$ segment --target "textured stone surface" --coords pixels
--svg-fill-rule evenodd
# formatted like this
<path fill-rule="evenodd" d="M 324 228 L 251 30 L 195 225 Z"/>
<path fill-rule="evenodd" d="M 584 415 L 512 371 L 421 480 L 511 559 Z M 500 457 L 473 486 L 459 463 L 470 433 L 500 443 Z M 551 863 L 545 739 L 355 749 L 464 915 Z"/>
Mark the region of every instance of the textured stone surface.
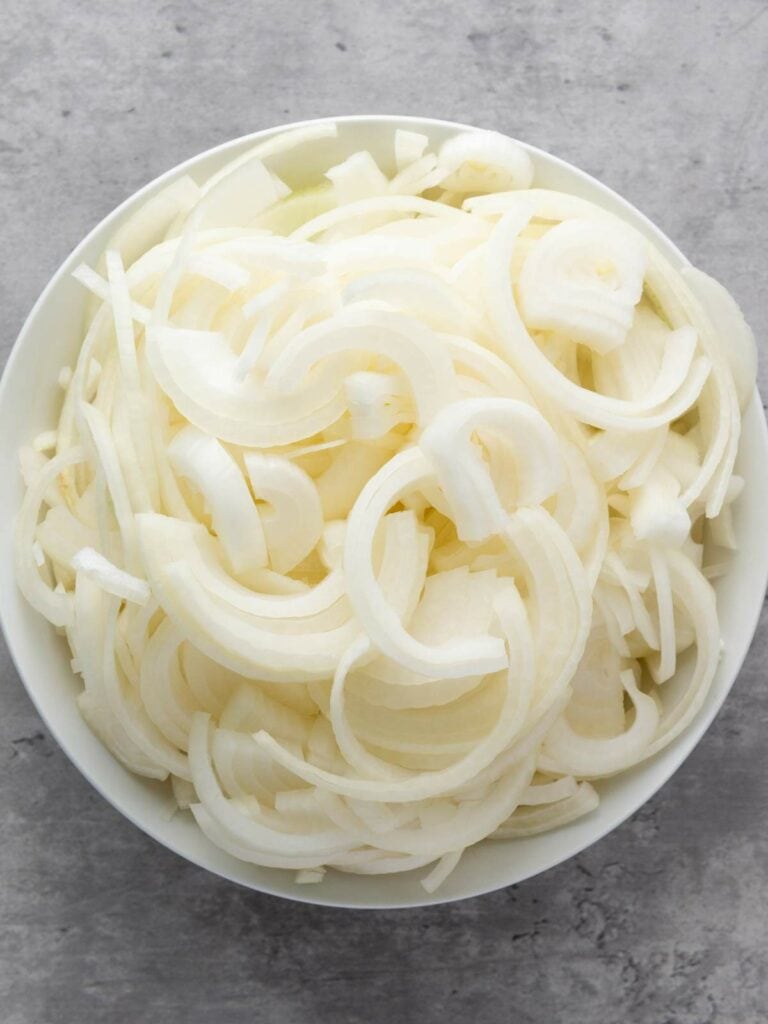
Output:
<path fill-rule="evenodd" d="M 514 889 L 444 908 L 365 914 L 291 905 L 220 882 L 161 849 L 116 814 L 70 767 L 41 726 L 3 649 L 0 656 L 0 1015 L 5 1024 L 318 1022 L 415 1021 L 538 1024 L 760 1024 L 767 1019 L 768 766 L 767 617 L 756 641 L 727 707 L 682 771 L 634 819 L 576 860 Z M 6 0 L 0 11 L 0 219 L 5 258 L 0 279 L 0 345 L 6 354 L 33 300 L 57 265 L 88 228 L 144 181 L 202 148 L 263 126 L 309 116 L 361 112 L 424 113 L 494 126 L 549 149 L 603 178 L 656 220 L 695 260 L 734 290 L 761 339 L 768 326 L 764 289 L 768 219 L 764 163 L 768 145 L 767 9 L 762 0 L 532 2 L 344 0 L 189 3 Z"/>

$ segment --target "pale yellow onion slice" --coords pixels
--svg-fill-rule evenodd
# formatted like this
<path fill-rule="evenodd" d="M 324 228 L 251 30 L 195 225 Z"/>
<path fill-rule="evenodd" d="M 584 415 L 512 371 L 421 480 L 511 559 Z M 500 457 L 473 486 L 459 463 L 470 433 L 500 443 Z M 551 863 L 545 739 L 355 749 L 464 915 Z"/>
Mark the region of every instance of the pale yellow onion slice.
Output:
<path fill-rule="evenodd" d="M 122 540 L 124 568 L 130 572 L 135 572 L 138 568 L 134 517 L 130 499 L 112 434 L 104 416 L 96 406 L 83 404 L 79 411 L 86 429 L 86 436 L 100 466 L 111 501 L 115 517 Z"/>
<path fill-rule="evenodd" d="M 382 835 L 374 832 L 359 822 L 338 796 L 329 790 L 318 790 L 318 801 L 330 818 L 361 842 L 395 852 L 428 856 L 436 858 L 454 850 L 462 850 L 490 834 L 511 814 L 530 781 L 533 771 L 533 758 L 521 760 L 491 785 L 483 800 L 460 802 L 454 813 L 446 820 L 428 828 L 404 827 Z"/>
<path fill-rule="evenodd" d="M 735 460 L 740 430 L 736 389 L 731 368 L 702 302 L 685 280 L 683 275 L 653 246 L 648 249 L 649 264 L 645 284 L 654 301 L 661 309 L 672 327 L 690 325 L 698 332 L 700 342 L 713 364 L 714 373 L 711 381 L 707 382 L 701 411 L 707 413 L 709 441 L 700 473 L 684 495 L 686 505 L 709 488 L 707 514 L 713 518 L 720 509 Z M 574 196 L 549 190 L 533 189 L 526 192 L 526 203 L 534 202 L 537 216 L 552 220 L 561 220 L 571 217 L 588 217 L 615 222 L 618 218 L 592 203 Z M 465 201 L 466 208 L 490 215 L 512 210 L 520 210 L 519 196 L 516 192 L 487 197 L 478 197 Z M 740 327 L 736 326 L 740 338 L 746 339 Z M 721 309 L 718 298 L 712 311 Z M 708 297 L 713 294 L 705 288 Z"/>
<path fill-rule="evenodd" d="M 666 425 L 645 435 L 647 441 L 643 451 L 633 464 L 622 475 L 618 481 L 618 486 L 626 492 L 643 486 L 648 480 L 660 460 L 670 432 L 670 427 Z"/>
<path fill-rule="evenodd" d="M 488 634 L 494 618 L 494 600 L 499 590 L 499 585 L 495 572 L 470 572 L 464 567 L 431 574 L 425 582 L 424 589 L 409 621 L 409 630 L 416 639 L 430 646 L 438 645 L 457 636 L 482 636 Z M 381 655 L 352 674 L 351 692 L 378 708 L 435 708 L 455 700 L 478 685 L 484 677 L 477 675 L 453 680 L 428 678 L 408 669 Z"/>
<path fill-rule="evenodd" d="M 103 662 L 106 657 L 115 653 L 107 649 L 106 616 L 107 605 L 116 603 L 93 582 L 81 576 L 75 587 L 74 604 L 74 623 L 71 632 L 72 645 L 79 661 L 85 689 L 78 697 L 78 705 L 86 721 L 105 746 L 127 767 L 137 774 L 151 778 L 165 779 L 169 768 L 147 753 L 130 738 L 121 722 L 113 714 L 107 700 L 104 683 Z"/>
<path fill-rule="evenodd" d="M 260 846 L 256 846 L 236 839 L 232 832 L 224 829 L 221 819 L 209 812 L 204 805 L 194 802 L 190 808 L 201 831 L 215 846 L 241 861 L 256 864 L 263 867 L 290 869 L 299 872 L 303 870 L 318 868 L 329 862 L 329 856 L 325 853 L 288 855 L 279 853 L 268 853 Z"/>
<path fill-rule="evenodd" d="M 452 136 L 443 143 L 438 154 L 440 168 L 444 173 L 440 183 L 448 190 L 460 193 L 491 193 L 509 189 L 526 189 L 530 187 L 534 173 L 533 164 L 527 150 L 507 136 L 491 131 L 465 131 Z"/>
<path fill-rule="evenodd" d="M 425 134 L 404 129 L 396 129 L 394 136 L 394 147 L 395 159 L 398 170 L 402 170 L 409 165 L 421 158 L 429 143 L 429 138 Z"/>
<path fill-rule="evenodd" d="M 363 351 L 382 355 L 399 365 L 409 385 L 421 422 L 428 422 L 437 411 L 456 398 L 456 382 L 451 361 L 432 332 L 416 320 L 392 312 L 356 306 L 345 309 L 333 319 L 308 328 L 294 339 L 280 354 L 272 366 L 265 381 L 266 387 L 289 392 L 300 385 L 317 363 L 330 356 L 353 351 Z"/>
<path fill-rule="evenodd" d="M 43 468 L 49 463 L 50 457 L 43 452 L 37 450 L 31 446 L 25 446 L 20 449 L 18 459 L 19 468 L 24 486 L 28 488 L 34 484 Z M 69 484 L 66 474 L 69 467 L 65 467 L 59 475 L 59 479 L 51 481 L 45 491 L 40 502 L 46 504 L 51 508 L 72 505 L 72 499 Z"/>
<path fill-rule="evenodd" d="M 289 273 L 296 276 L 299 280 L 308 279 L 326 270 L 326 257 L 323 248 L 313 243 L 305 242 L 301 243 L 276 236 L 256 232 L 239 233 L 233 237 L 217 239 L 214 235 L 206 249 L 208 253 L 236 259 L 246 264 L 254 270 Z"/>
<path fill-rule="evenodd" d="M 110 302 L 110 287 L 108 281 L 86 264 L 79 264 L 72 273 L 73 278 L 79 282 L 91 292 L 91 299 L 99 299 L 103 302 Z M 131 318 L 143 324 L 149 323 L 151 312 L 149 308 L 130 298 L 129 307 Z"/>
<path fill-rule="evenodd" d="M 455 870 L 459 863 L 464 850 L 455 850 L 442 856 L 431 872 L 420 881 L 422 886 L 429 894 L 433 893 L 444 883 L 451 873 Z"/>
<path fill-rule="evenodd" d="M 439 167 L 437 156 L 432 153 L 427 153 L 422 157 L 398 172 L 389 182 L 389 192 L 393 194 L 416 195 L 430 189 L 439 184 L 443 176 L 443 170 Z"/>
<path fill-rule="evenodd" d="M 344 560 L 348 594 L 362 627 L 379 650 L 404 666 L 431 677 L 453 678 L 499 670 L 507 665 L 503 643 L 496 638 L 474 639 L 432 647 L 420 643 L 410 636 L 385 598 L 375 578 L 372 559 L 373 543 L 379 521 L 402 494 L 434 478 L 431 465 L 418 449 L 409 449 L 392 458 L 366 485 L 350 513 L 346 535 Z"/>
<path fill-rule="evenodd" d="M 388 193 L 389 182 L 368 151 L 359 151 L 346 158 L 343 162 L 326 171 L 325 175 L 332 183 L 334 191 L 334 198 L 338 206 Z"/>
<path fill-rule="evenodd" d="M 228 604 L 261 620 L 276 620 L 275 628 L 296 619 L 317 621 L 329 612 L 333 615 L 328 621 L 336 625 L 350 617 L 342 610 L 346 604 L 343 575 L 339 569 L 331 572 L 314 588 L 301 588 L 298 592 L 266 593 L 243 585 L 228 574 L 221 564 L 218 547 L 201 524 L 183 524 L 168 517 L 156 515 L 143 515 L 136 517 L 144 559 L 150 576 L 160 572 L 163 566 L 178 561 L 185 561 L 192 569 L 196 579 L 211 595 Z"/>
<path fill-rule="evenodd" d="M 497 606 L 503 631 L 507 637 L 509 663 L 506 675 L 506 697 L 498 719 L 494 727 L 474 749 L 449 767 L 436 771 L 409 776 L 384 779 L 350 778 L 332 773 L 293 755 L 264 731 L 256 733 L 254 737 L 264 750 L 304 780 L 318 786 L 324 798 L 336 794 L 368 800 L 399 802 L 428 799 L 457 790 L 493 764 L 500 754 L 512 746 L 524 721 L 532 695 L 535 667 L 525 609 L 514 589 L 510 588 L 499 595 Z M 346 755 L 356 761 L 362 752 L 353 736 L 346 728 L 343 704 L 343 683 L 357 650 L 353 650 L 337 672 L 334 684 L 337 691 L 334 721 L 337 737 L 342 734 Z M 526 755 L 523 748 L 519 758 L 524 759 Z M 396 847 L 406 852 L 419 852 Z M 372 759 L 366 758 L 370 769 Z"/>
<path fill-rule="evenodd" d="M 237 463 L 218 440 L 188 425 L 175 435 L 168 449 L 170 460 L 178 474 L 185 477 L 203 497 L 210 514 L 214 529 L 221 542 L 231 566 L 236 573 L 266 565 L 268 560 L 266 543 L 260 515 Z"/>
<path fill-rule="evenodd" d="M 498 714 L 503 692 L 503 673 L 491 675 L 487 683 L 438 706 L 420 709 L 409 707 L 402 710 L 392 710 L 369 704 L 355 697 L 355 691 L 346 686 L 346 703 L 348 717 L 353 733 L 367 745 L 390 752 L 421 753 L 444 753 L 459 756 L 468 752 L 490 729 Z"/>
<path fill-rule="evenodd" d="M 574 795 L 579 787 L 573 776 L 563 776 L 550 782 L 535 781 L 528 787 L 521 800 L 521 805 L 526 807 L 541 806 L 558 802 Z"/>
<path fill-rule="evenodd" d="M 375 439 L 388 433 L 401 423 L 413 422 L 416 417 L 409 399 L 407 385 L 401 374 L 372 371 L 360 371 L 346 376 L 344 384 L 346 400 L 351 419 L 352 437 L 363 440 Z"/>
<path fill-rule="evenodd" d="M 148 575 L 154 592 L 164 610 L 189 642 L 223 665 L 249 678 L 259 678 L 274 682 L 305 681 L 325 678 L 333 672 L 342 653 L 359 634 L 360 626 L 352 618 L 329 630 L 322 621 L 303 623 L 297 619 L 293 627 L 284 619 L 270 621 L 241 610 L 207 590 L 188 561 L 184 558 L 164 563 L 161 556 L 154 558 L 143 537 L 144 551 Z M 408 554 L 407 571 L 418 579 L 420 538 L 415 527 L 401 539 L 401 554 Z M 398 524 L 397 517 L 388 517 L 394 530 Z M 400 573 L 406 581 L 410 576 Z"/>
<path fill-rule="evenodd" d="M 572 694 L 564 713 L 569 724 L 578 734 L 600 738 L 609 738 L 622 732 L 625 726 L 624 689 L 621 681 L 622 657 L 596 614 L 593 619 L 592 628 L 581 660 L 571 680 Z"/>
<path fill-rule="evenodd" d="M 757 348 L 753 334 L 734 298 L 719 282 L 699 269 L 691 266 L 685 266 L 680 275 L 698 297 L 710 319 L 717 335 L 728 340 L 725 350 L 732 372 L 741 411 L 745 411 L 754 393 L 757 370 Z"/>
<path fill-rule="evenodd" d="M 342 294 L 343 300 L 346 304 L 374 300 L 382 302 L 408 315 L 414 316 L 438 330 L 470 336 L 481 327 L 481 321 L 476 311 L 435 271 L 415 268 L 406 270 L 399 268 L 370 273 L 357 276 L 346 286 Z"/>
<path fill-rule="evenodd" d="M 149 599 L 151 592 L 146 581 L 123 571 L 91 547 L 82 547 L 71 559 L 71 566 L 74 571 L 88 576 L 108 593 L 113 596 L 144 605 Z"/>
<path fill-rule="evenodd" d="M 566 481 L 558 492 L 554 518 L 563 529 L 582 560 L 589 579 L 593 584 L 599 574 L 605 555 L 609 539 L 609 515 L 603 498 L 604 493 L 592 474 L 589 465 L 581 451 L 574 444 L 561 441 L 560 448 L 564 462 Z"/>
<path fill-rule="evenodd" d="M 188 175 L 183 175 L 151 197 L 134 213 L 120 224 L 107 243 L 105 251 L 113 250 L 119 253 L 125 266 L 130 267 L 146 252 L 162 241 L 167 231 L 178 217 L 189 212 L 201 196 L 200 186 Z"/>
<path fill-rule="evenodd" d="M 512 445 L 516 456 L 515 501 L 517 505 L 537 505 L 554 493 L 562 481 L 562 458 L 554 431 L 537 411 L 517 401 L 501 398 L 476 398 L 454 403 L 433 419 L 420 437 L 419 446 L 434 466 L 438 481 L 447 499 L 459 538 L 464 541 L 481 541 L 501 530 L 508 516 L 500 501 L 492 478 L 472 437 L 473 431 L 486 429 L 496 432 Z"/>
<path fill-rule="evenodd" d="M 290 238 L 306 241 L 341 223 L 367 217 L 372 214 L 389 214 L 395 217 L 418 214 L 435 218 L 462 226 L 466 225 L 468 230 L 476 230 L 471 218 L 461 211 L 447 205 L 428 200 L 418 196 L 397 196 L 387 195 L 370 199 L 360 200 L 328 211 L 312 219 L 293 232 Z"/>
<path fill-rule="evenodd" d="M 202 197 L 188 216 L 188 221 L 193 220 L 198 227 L 238 227 L 252 223 L 260 213 L 290 193 L 290 189 L 270 171 L 258 156 L 252 155 L 247 159 L 232 162 L 224 175 L 211 177 L 202 190 Z"/>
<path fill-rule="evenodd" d="M 238 220 L 237 209 L 248 219 L 253 219 L 257 214 L 275 203 L 285 192 L 283 184 L 270 173 L 257 157 L 232 166 L 232 171 L 211 182 L 203 191 L 200 199 L 185 218 L 179 237 L 171 243 L 173 256 L 160 281 L 150 319 L 151 326 L 168 325 L 175 296 L 193 251 L 197 233 L 204 228 L 227 228 Z M 246 190 L 246 197 L 240 195 L 242 189 Z"/>
<path fill-rule="evenodd" d="M 654 443 L 658 441 L 658 448 L 654 457 L 654 461 L 658 458 L 668 430 L 666 426 L 649 432 L 639 433 L 614 428 L 598 432 L 590 438 L 586 451 L 587 459 L 596 478 L 604 483 L 620 478 L 632 468 L 646 453 Z"/>
<path fill-rule="evenodd" d="M 588 636 L 592 612 L 589 586 L 584 569 L 567 537 L 552 517 L 543 510 L 520 508 L 510 517 L 503 533 L 504 541 L 519 555 L 528 592 L 529 612 L 537 655 L 536 682 L 532 704 L 534 720 L 538 720 L 562 697 L 582 656 Z"/>
<path fill-rule="evenodd" d="M 373 224 L 368 228 L 371 239 L 384 239 L 397 240 L 407 246 L 411 243 L 426 243 L 434 255 L 433 263 L 426 269 L 450 284 L 454 284 L 454 267 L 463 260 L 489 237 L 491 228 L 488 223 L 478 218 L 450 219 L 435 217 L 417 217 L 386 218 L 383 223 Z M 360 220 L 350 222 L 349 230 L 361 233 L 364 226 Z M 404 264 L 402 268 L 409 272 L 417 268 Z M 354 273 L 354 268 L 350 268 L 350 273 Z"/>
<path fill-rule="evenodd" d="M 194 699 L 182 674 L 179 658 L 179 650 L 184 640 L 183 636 L 173 625 L 167 617 L 156 629 L 143 648 L 140 666 L 140 695 L 147 713 L 154 724 L 166 738 L 183 752 L 187 750 L 189 733 L 192 722 L 192 713 L 196 710 L 205 710 Z"/>
<path fill-rule="evenodd" d="M 194 717 L 191 731 L 189 756 L 193 782 L 200 802 L 220 828 L 225 837 L 229 834 L 235 842 L 256 851 L 288 858 L 297 856 L 322 858 L 349 848 L 352 844 L 339 828 L 329 828 L 324 832 L 313 835 L 298 835 L 294 833 L 279 832 L 246 815 L 224 796 L 211 766 L 209 745 L 210 717 L 203 713 L 197 713 Z"/>
<path fill-rule="evenodd" d="M 366 442 L 354 440 L 345 443 L 328 468 L 316 478 L 316 484 L 325 520 L 338 520 L 346 517 L 369 479 L 385 464 L 392 454 L 392 447 L 377 443 L 378 439 L 372 439 Z"/>
<path fill-rule="evenodd" d="M 147 338 L 149 362 L 160 386 L 179 410 L 192 424 L 225 442 L 241 445 L 267 447 L 295 442 L 317 433 L 336 421 L 346 409 L 339 374 L 331 366 L 313 374 L 306 384 L 289 394 L 269 393 L 253 374 L 240 380 L 237 370 L 238 357 L 220 333 L 149 327 Z"/>
<path fill-rule="evenodd" d="M 676 656 L 677 652 L 673 593 L 669 570 L 667 553 L 663 549 L 650 547 L 650 561 L 656 598 L 659 641 L 659 659 L 651 658 L 648 663 L 651 673 L 657 683 L 664 683 L 674 675 L 677 663 Z"/>
<path fill-rule="evenodd" d="M 189 641 L 214 660 L 249 678 L 261 678 L 272 681 L 305 681 L 324 678 L 332 671 L 341 653 L 356 636 L 359 627 L 351 620 L 333 629 L 302 633 L 300 643 L 294 633 L 273 632 L 255 623 L 253 617 L 219 601 L 201 586 L 190 567 L 182 560 L 163 568 L 151 582 L 164 610 Z"/>
<path fill-rule="evenodd" d="M 98 666 L 94 665 L 94 675 L 91 691 L 86 687 L 85 699 L 91 714 L 100 723 L 102 728 L 118 729 L 129 745 L 156 767 L 157 777 L 165 778 L 170 773 L 185 779 L 189 779 L 189 769 L 185 755 L 170 743 L 151 721 L 136 694 L 121 680 L 115 658 L 115 634 L 119 601 L 110 596 L 103 604 L 101 659 Z M 76 609 L 78 604 L 76 582 Z M 83 614 L 78 621 L 83 622 Z"/>
<path fill-rule="evenodd" d="M 305 714 L 270 696 L 262 685 L 257 686 L 250 682 L 246 682 L 236 687 L 219 717 L 219 723 L 222 728 L 235 730 L 248 734 L 259 728 L 265 728 L 272 734 L 284 741 L 292 742 L 301 746 L 309 742 L 309 735 L 317 708 L 311 700 L 312 714 Z M 283 687 L 275 686 L 278 696 Z"/>
<path fill-rule="evenodd" d="M 190 692 L 200 708 L 217 717 L 221 715 L 233 691 L 242 681 L 242 677 L 213 661 L 192 645 L 185 641 L 180 648 L 180 662 L 183 675 Z"/>
<path fill-rule="evenodd" d="M 239 167 L 256 158 L 263 162 L 310 143 L 336 138 L 339 130 L 333 121 L 321 121 L 316 123 L 299 127 L 279 134 L 259 142 L 226 164 L 209 178 L 204 187 L 207 191 Z"/>
<path fill-rule="evenodd" d="M 711 362 L 705 357 L 694 358 L 696 337 L 691 328 L 682 328 L 679 343 L 666 349 L 662 367 L 654 386 L 644 399 L 628 402 L 589 391 L 566 378 L 546 357 L 531 337 L 520 315 L 510 285 L 508 268 L 517 237 L 533 212 L 531 204 L 524 203 L 519 210 L 505 215 L 496 228 L 486 248 L 487 290 L 486 298 L 489 314 L 512 365 L 529 384 L 544 391 L 555 401 L 594 426 L 623 428 L 629 430 L 648 430 L 674 420 L 695 402 L 711 370 Z"/>
<path fill-rule="evenodd" d="M 471 733 L 471 717 L 477 718 L 481 734 L 460 763 L 465 772 L 471 766 L 480 770 L 492 761 L 501 749 L 512 741 L 525 721 L 533 690 L 534 658 L 524 605 L 513 586 L 509 585 L 496 597 L 496 610 L 509 646 L 510 664 L 505 675 L 506 692 L 504 702 L 487 737 L 481 736 L 488 723 L 488 712 L 493 712 L 499 701 L 494 692 L 487 690 L 478 694 L 479 706 L 473 708 L 462 702 L 462 707 L 449 706 L 427 712 L 432 722 L 419 724 L 418 714 L 411 713 L 408 718 L 412 728 L 421 736 L 416 749 L 428 751 L 450 742 L 452 731 L 454 735 Z M 384 778 L 403 778 L 403 773 L 371 756 L 359 741 L 347 718 L 345 707 L 345 685 L 348 672 L 363 649 L 354 645 L 341 661 L 335 675 L 330 700 L 330 719 L 341 751 L 347 761 L 362 773 Z M 387 737 L 386 713 L 380 709 L 370 717 L 380 735 L 367 736 L 369 742 L 392 749 Z M 395 749 L 415 749 L 402 746 L 408 739 L 407 733 L 395 729 Z M 478 705 L 478 699 L 469 698 L 470 705 Z M 390 719 L 399 715 L 390 712 Z"/>
<path fill-rule="evenodd" d="M 599 803 L 599 797 L 595 789 L 587 782 L 583 782 L 578 785 L 575 793 L 554 803 L 533 807 L 519 807 L 489 838 L 499 840 L 536 835 L 568 824 L 595 810 Z"/>
<path fill-rule="evenodd" d="M 675 603 L 684 617 L 688 619 L 693 630 L 696 655 L 690 678 L 684 692 L 672 706 L 663 709 L 658 732 L 642 759 L 648 758 L 667 745 L 688 726 L 700 709 L 711 686 L 720 656 L 720 644 L 715 597 L 712 587 L 685 555 L 673 550 L 667 550 L 666 559 Z"/>
<path fill-rule="evenodd" d="M 642 295 L 646 261 L 644 249 L 629 232 L 611 224 L 602 224 L 587 220 L 571 219 L 554 226 L 533 247 L 523 264 L 518 283 L 518 295 L 522 315 L 529 328 L 566 331 L 570 340 L 584 344 L 600 354 L 622 345 L 632 324 L 634 310 Z"/>
<path fill-rule="evenodd" d="M 77 447 L 55 457 L 46 463 L 26 492 L 16 520 L 14 539 L 14 553 L 16 578 L 24 596 L 30 604 L 55 626 L 65 626 L 72 622 L 72 595 L 57 592 L 44 581 L 34 558 L 33 548 L 38 519 L 47 491 L 65 469 L 83 462 L 87 458 L 83 448 Z"/>
<path fill-rule="evenodd" d="M 537 408 L 537 404 L 521 379 L 509 365 L 496 354 L 471 339 L 455 334 L 440 334 L 441 341 L 450 353 L 457 371 L 475 378 L 487 386 L 491 387 L 499 396 L 517 399 Z"/>
<path fill-rule="evenodd" d="M 591 356 L 590 363 L 594 388 L 601 393 L 630 401 L 642 400 L 653 386 L 663 364 L 664 353 L 668 347 L 680 343 L 682 336 L 676 334 L 644 302 L 633 309 L 633 317 L 620 345 L 606 354 Z"/>
<path fill-rule="evenodd" d="M 365 658 L 370 652 L 371 645 L 368 637 L 362 637 L 350 646 L 341 658 L 335 674 L 330 696 L 330 720 L 342 755 L 358 772 L 384 778 L 400 778 L 403 773 L 370 753 L 359 741 L 355 732 L 348 723 L 345 708 L 345 687 L 347 676 L 359 658 Z M 417 610 L 418 591 L 414 588 L 402 587 L 403 575 L 399 569 L 400 545 L 388 544 L 385 550 L 382 567 L 379 576 L 379 583 L 389 606 L 403 623 L 410 624 Z M 387 519 L 410 520 L 414 513 L 404 512 L 391 515 Z M 517 613 L 524 616 L 524 610 L 520 603 Z M 392 749 L 387 742 L 378 744 Z M 512 678 L 513 670 L 508 670 L 508 677 Z M 510 735 L 514 731 L 508 721 Z M 375 736 L 371 742 L 379 742 Z"/>
<path fill-rule="evenodd" d="M 65 567 L 69 565 L 73 556 L 83 548 L 99 548 L 100 540 L 98 528 L 89 525 L 73 513 L 63 504 L 57 504 L 49 507 L 44 519 L 36 526 L 35 537 L 45 554 L 59 567 Z M 109 539 L 111 549 L 116 546 L 116 533 L 111 533 Z"/>
<path fill-rule="evenodd" d="M 257 453 L 247 453 L 244 458 L 246 469 L 255 497 L 270 506 L 259 513 L 267 546 L 271 568 L 279 573 L 289 573 L 315 548 L 321 537 L 324 523 L 321 503 L 316 486 L 307 473 L 285 458 Z"/>
<path fill-rule="evenodd" d="M 649 647 L 658 650 L 660 643 L 656 627 L 643 600 L 641 589 L 616 551 L 609 551 L 605 558 L 604 567 L 606 575 L 610 573 L 623 588 L 627 595 L 632 611 L 635 626 Z"/>
<path fill-rule="evenodd" d="M 629 491 L 631 524 L 636 537 L 649 543 L 681 547 L 691 530 L 691 519 L 686 507 L 680 498 L 681 488 L 679 479 L 663 465 L 657 465 L 641 487 Z"/>
<path fill-rule="evenodd" d="M 623 770 L 633 764 L 645 753 L 653 739 L 659 723 L 659 711 L 655 699 L 639 691 L 632 671 L 621 672 L 622 683 L 633 704 L 635 715 L 632 725 L 618 736 L 607 738 L 587 737 L 576 733 L 565 717 L 561 717 L 552 727 L 546 737 L 538 763 L 541 769 L 555 773 L 576 775 L 580 778 L 594 778 L 610 775 Z"/>

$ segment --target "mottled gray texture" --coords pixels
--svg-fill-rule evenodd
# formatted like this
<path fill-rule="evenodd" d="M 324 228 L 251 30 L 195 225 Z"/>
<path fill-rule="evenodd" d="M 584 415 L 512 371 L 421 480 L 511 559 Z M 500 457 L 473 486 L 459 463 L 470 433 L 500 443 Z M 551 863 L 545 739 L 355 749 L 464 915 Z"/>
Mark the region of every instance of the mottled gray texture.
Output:
<path fill-rule="evenodd" d="M 0 708 L 0 1016 L 6 1024 L 318 1022 L 410 1021 L 539 1024 L 760 1024 L 767 1019 L 768 870 L 767 617 L 761 630 L 727 707 L 683 770 L 634 819 L 583 856 L 517 888 L 444 908 L 365 914 L 298 906 L 248 892 L 209 876 L 155 845 L 115 813 L 71 767 L 40 725 L 3 647 Z M 410 0 L 313 2 L 119 3 L 6 0 L 0 12 L 0 221 L 4 255 L 0 284 L 1 345 L 6 354 L 35 297 L 63 257 L 94 223 L 144 181 L 203 148 L 257 128 L 309 116 L 361 112 L 424 113 L 497 127 L 553 151 L 599 176 L 652 216 L 694 259 L 733 288 L 761 339 L 768 325 L 764 294 L 768 213 L 766 196 L 768 7 L 760 0 L 530 2 Z"/>

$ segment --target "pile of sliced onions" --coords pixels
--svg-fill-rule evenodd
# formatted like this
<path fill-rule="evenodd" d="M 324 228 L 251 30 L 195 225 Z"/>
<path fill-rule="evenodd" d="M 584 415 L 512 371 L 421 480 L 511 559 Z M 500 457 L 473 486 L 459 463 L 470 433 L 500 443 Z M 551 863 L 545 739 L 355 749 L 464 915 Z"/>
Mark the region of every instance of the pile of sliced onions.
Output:
<path fill-rule="evenodd" d="M 370 875 L 434 866 L 422 884 L 434 891 L 472 843 L 557 828 L 595 809 L 599 796 L 591 781 L 629 769 L 673 740 L 698 712 L 720 655 L 715 599 L 708 578 L 722 572 L 734 542 L 731 506 L 742 484 L 733 472 L 742 412 L 753 390 L 756 348 L 731 296 L 700 271 L 679 271 L 628 224 L 582 199 L 533 187 L 534 169 L 526 150 L 494 132 L 460 133 L 435 152 L 421 133 L 396 131 L 389 177 L 368 152 L 354 153 L 312 188 L 293 193 L 270 168 L 271 157 L 336 134 L 331 122 L 297 130 L 259 144 L 202 184 L 183 176 L 120 227 L 98 266 L 74 274 L 90 292 L 88 321 L 77 364 L 58 375 L 65 394 L 59 424 L 21 454 L 27 490 L 16 528 L 17 580 L 30 603 L 65 633 L 84 684 L 79 707 L 94 731 L 130 771 L 171 782 L 175 798 L 213 842 L 244 862 L 295 870 L 300 882 L 318 882 L 328 868 Z"/>

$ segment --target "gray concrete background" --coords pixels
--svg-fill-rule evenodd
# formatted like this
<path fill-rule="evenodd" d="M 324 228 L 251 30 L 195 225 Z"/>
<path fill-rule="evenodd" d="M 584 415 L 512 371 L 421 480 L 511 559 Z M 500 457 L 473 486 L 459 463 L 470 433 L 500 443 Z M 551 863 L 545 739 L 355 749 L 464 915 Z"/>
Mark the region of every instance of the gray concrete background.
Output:
<path fill-rule="evenodd" d="M 727 706 L 702 744 L 665 790 L 618 831 L 572 862 L 514 889 L 443 908 L 366 914 L 299 906 L 250 893 L 207 875 L 160 848 L 117 815 L 68 764 L 36 717 L 3 647 L 0 656 L 0 1018 L 6 1024 L 184 1024 L 409 1022 L 555 1024 L 764 1024 L 768 999 L 768 782 L 767 619 L 764 615 L 756 642 Z M 93 224 L 144 181 L 203 148 L 261 127 L 305 117 L 360 112 L 421 113 L 497 127 L 570 159 L 623 193 L 661 225 L 693 259 L 733 288 L 761 340 L 768 326 L 765 291 L 768 203 L 764 170 L 768 147 L 768 5 L 760 0 L 530 2 L 414 0 L 179 3 L 6 0 L 0 11 L 0 343 L 6 355 L 33 301 L 63 257 Z"/>

